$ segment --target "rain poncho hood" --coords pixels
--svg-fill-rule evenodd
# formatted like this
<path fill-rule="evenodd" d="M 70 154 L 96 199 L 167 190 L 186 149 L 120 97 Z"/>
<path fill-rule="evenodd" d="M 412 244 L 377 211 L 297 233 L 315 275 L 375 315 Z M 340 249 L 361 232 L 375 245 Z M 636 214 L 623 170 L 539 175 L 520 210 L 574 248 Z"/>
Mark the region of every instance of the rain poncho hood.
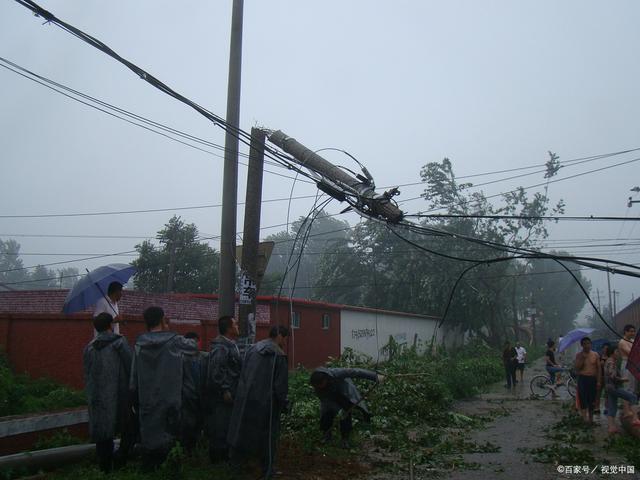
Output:
<path fill-rule="evenodd" d="M 198 353 L 196 344 L 173 332 L 160 331 L 144 333 L 138 337 L 135 345 L 130 387 L 137 397 L 141 442 L 144 450 L 168 450 L 181 432 L 183 417 L 184 364 L 188 356 L 190 358 Z"/>
<path fill-rule="evenodd" d="M 128 418 L 128 387 L 132 356 L 130 348 L 125 338 L 112 332 L 102 332 L 85 347 L 83 354 L 83 364 L 89 415 L 89 426 L 91 438 L 93 442 L 109 440 L 123 431 L 124 423 Z"/>
<path fill-rule="evenodd" d="M 232 447 L 245 452 L 264 453 L 275 448 L 273 444 L 279 429 L 280 415 L 287 403 L 288 381 L 288 370 L 287 357 L 280 347 L 270 339 L 266 339 L 259 342 L 250 348 L 246 354 L 236 393 L 229 429 L 228 442 Z"/>

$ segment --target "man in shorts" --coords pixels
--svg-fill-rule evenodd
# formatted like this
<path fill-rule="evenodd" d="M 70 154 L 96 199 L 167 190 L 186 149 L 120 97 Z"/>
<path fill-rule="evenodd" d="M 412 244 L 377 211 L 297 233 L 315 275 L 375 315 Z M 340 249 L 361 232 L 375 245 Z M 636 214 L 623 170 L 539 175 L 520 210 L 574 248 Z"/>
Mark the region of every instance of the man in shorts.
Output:
<path fill-rule="evenodd" d="M 581 341 L 582 350 L 576 355 L 575 364 L 575 368 L 578 375 L 577 382 L 578 400 L 579 408 L 586 423 L 593 423 L 594 404 L 597 392 L 602 383 L 600 363 L 600 358 L 598 354 L 590 349 L 592 344 L 590 337 L 584 337 Z"/>

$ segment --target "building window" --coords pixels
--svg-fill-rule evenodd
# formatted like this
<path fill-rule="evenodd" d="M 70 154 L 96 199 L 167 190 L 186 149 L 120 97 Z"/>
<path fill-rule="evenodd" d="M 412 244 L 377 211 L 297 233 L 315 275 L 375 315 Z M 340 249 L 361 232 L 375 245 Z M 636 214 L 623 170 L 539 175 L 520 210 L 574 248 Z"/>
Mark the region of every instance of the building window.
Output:
<path fill-rule="evenodd" d="M 330 315 L 328 314 L 323 314 L 322 317 L 322 329 L 326 329 L 328 330 L 330 326 Z"/>
<path fill-rule="evenodd" d="M 300 313 L 298 312 L 293 312 L 292 314 L 291 327 L 294 328 L 300 328 L 300 320 L 301 322 Z"/>

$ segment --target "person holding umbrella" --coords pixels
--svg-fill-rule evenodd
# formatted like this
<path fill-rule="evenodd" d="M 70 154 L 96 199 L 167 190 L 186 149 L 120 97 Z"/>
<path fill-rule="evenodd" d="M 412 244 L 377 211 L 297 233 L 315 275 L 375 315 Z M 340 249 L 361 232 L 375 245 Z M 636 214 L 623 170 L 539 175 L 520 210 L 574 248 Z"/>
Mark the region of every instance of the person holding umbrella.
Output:
<path fill-rule="evenodd" d="M 92 271 L 87 270 L 87 274 L 78 281 L 68 293 L 63 306 L 63 312 L 67 314 L 84 311 L 95 305 L 93 316 L 95 318 L 101 313 L 107 313 L 113 317 L 115 322 L 119 321 L 119 312 L 118 303 L 122 296 L 123 285 L 127 283 L 131 277 L 136 272 L 136 268 L 128 264 L 110 264 L 99 267 Z M 119 323 L 114 323 L 113 332 L 119 335 Z"/>
<path fill-rule="evenodd" d="M 119 326 L 120 321 L 118 303 L 122 297 L 123 286 L 120 282 L 114 281 L 109 284 L 106 296 L 101 296 L 96 303 L 93 314 L 93 318 L 95 318 L 102 313 L 107 313 L 113 317 L 113 333 L 118 334 L 120 333 Z"/>

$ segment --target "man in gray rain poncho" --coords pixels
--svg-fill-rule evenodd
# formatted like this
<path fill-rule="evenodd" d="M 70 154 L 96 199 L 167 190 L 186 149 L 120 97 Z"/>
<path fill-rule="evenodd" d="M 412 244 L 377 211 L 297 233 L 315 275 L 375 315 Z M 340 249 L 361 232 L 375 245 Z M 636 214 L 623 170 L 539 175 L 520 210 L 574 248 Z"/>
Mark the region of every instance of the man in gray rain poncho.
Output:
<path fill-rule="evenodd" d="M 280 427 L 280 415 L 287 409 L 288 377 L 288 368 L 287 357 L 283 350 L 289 333 L 288 328 L 283 326 L 273 326 L 270 332 L 269 338 L 258 342 L 247 351 L 237 389 L 229 428 L 228 439 L 233 463 L 237 464 L 239 458 L 247 454 L 261 457 L 263 462 L 263 471 L 265 480 L 274 475 L 274 462 Z"/>
<path fill-rule="evenodd" d="M 219 335 L 213 340 L 208 358 L 207 378 L 205 382 L 206 388 L 205 402 L 206 432 L 209 439 L 209 452 L 212 463 L 228 460 L 228 451 L 227 436 L 242 365 L 242 361 L 236 341 L 239 333 L 237 320 L 230 316 L 224 316 L 218 319 Z"/>
<path fill-rule="evenodd" d="M 88 403 L 90 438 L 95 444 L 100 469 L 107 473 L 112 470 L 114 458 L 113 451 L 114 444 L 113 439 L 119 432 L 122 436 L 117 458 L 124 460 L 133 441 L 130 425 L 132 419 L 130 413 L 128 387 L 132 356 L 130 348 L 125 338 L 112 332 L 113 317 L 107 313 L 102 313 L 93 318 L 93 323 L 98 335 L 85 347 L 83 354 L 83 366 Z"/>
<path fill-rule="evenodd" d="M 320 400 L 320 427 L 323 433 L 323 442 L 331 441 L 331 431 L 335 417 L 342 411 L 340 422 L 340 430 L 343 446 L 347 447 L 349 435 L 352 430 L 352 414 L 356 411 L 360 411 L 364 417 L 365 421 L 369 421 L 371 417 L 363 398 L 351 378 L 360 378 L 375 382 L 380 382 L 384 380 L 383 376 L 369 370 L 354 368 L 330 368 L 320 367 L 313 372 L 310 378 L 310 382 Z"/>
<path fill-rule="evenodd" d="M 182 374 L 185 359 L 198 354 L 195 342 L 186 339 L 181 335 L 168 331 L 168 322 L 161 307 L 152 306 L 145 310 L 143 315 L 148 332 L 139 335 L 135 345 L 130 387 L 135 399 L 140 427 L 140 436 L 145 468 L 153 468 L 163 462 L 182 430 L 183 420 L 191 414 L 185 411 L 183 403 L 183 390 L 196 390 L 196 387 L 185 388 L 184 382 L 190 380 Z"/>

